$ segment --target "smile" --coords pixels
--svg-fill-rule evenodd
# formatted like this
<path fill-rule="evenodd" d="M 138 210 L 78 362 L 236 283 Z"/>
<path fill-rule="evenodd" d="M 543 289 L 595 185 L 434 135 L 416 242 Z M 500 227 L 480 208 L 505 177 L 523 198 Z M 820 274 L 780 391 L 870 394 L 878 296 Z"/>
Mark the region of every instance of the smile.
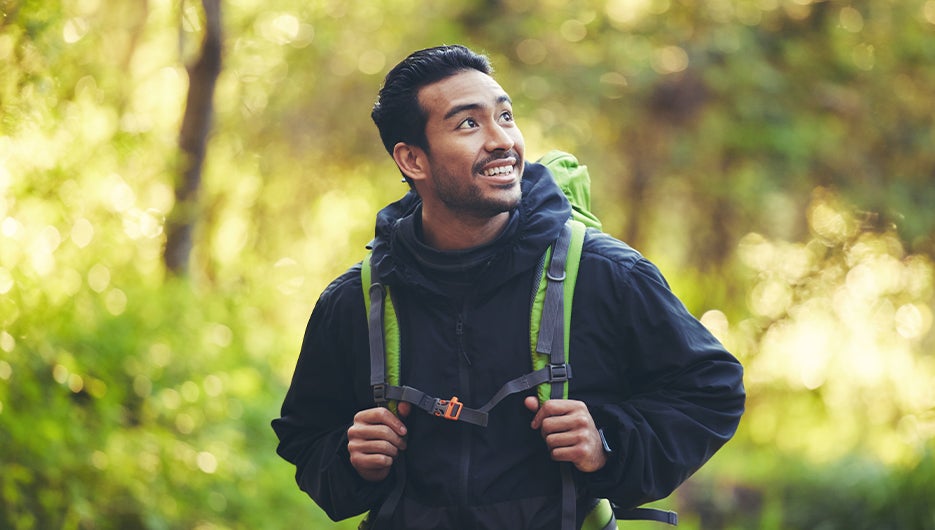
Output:
<path fill-rule="evenodd" d="M 486 169 L 481 174 L 485 176 L 492 177 L 502 176 L 509 175 L 513 173 L 515 169 L 515 165 L 504 165 L 502 166 L 498 166 Z"/>

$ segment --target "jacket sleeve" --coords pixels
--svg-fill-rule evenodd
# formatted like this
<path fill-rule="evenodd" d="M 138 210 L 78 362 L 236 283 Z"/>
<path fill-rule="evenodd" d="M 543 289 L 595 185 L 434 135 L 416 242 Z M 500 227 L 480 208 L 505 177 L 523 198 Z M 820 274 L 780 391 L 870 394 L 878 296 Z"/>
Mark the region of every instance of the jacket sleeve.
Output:
<path fill-rule="evenodd" d="M 595 315 L 603 334 L 613 338 L 606 344 L 612 358 L 607 361 L 622 383 L 616 396 L 588 404 L 596 423 L 603 431 L 613 451 L 606 466 L 597 472 L 583 475 L 585 486 L 591 495 L 609 498 L 621 507 L 632 507 L 666 497 L 711 457 L 735 432 L 744 409 L 745 395 L 742 366 L 703 325 L 692 316 L 673 293 L 656 267 L 640 257 L 628 265 L 617 263 L 596 267 L 597 282 L 589 282 L 593 295 L 600 301 L 600 315 Z"/>
<path fill-rule="evenodd" d="M 321 295 L 310 317 L 293 377 L 282 406 L 280 417 L 272 421 L 272 426 L 279 439 L 277 454 L 296 466 L 296 483 L 335 521 L 358 515 L 369 509 L 385 496 L 389 479 L 380 483 L 367 482 L 360 477 L 350 463 L 347 448 L 347 432 L 357 411 L 374 405 L 365 403 L 360 393 L 359 378 L 361 348 L 366 348 L 367 340 L 366 321 L 358 267 L 334 281 Z"/>

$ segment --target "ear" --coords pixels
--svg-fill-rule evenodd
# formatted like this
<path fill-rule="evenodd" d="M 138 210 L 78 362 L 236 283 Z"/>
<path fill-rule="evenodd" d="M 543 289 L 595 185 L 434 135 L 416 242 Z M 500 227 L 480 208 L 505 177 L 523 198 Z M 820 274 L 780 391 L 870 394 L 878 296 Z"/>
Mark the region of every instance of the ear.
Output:
<path fill-rule="evenodd" d="M 401 171 L 412 180 L 417 182 L 425 180 L 428 175 L 428 169 L 427 158 L 424 150 L 420 147 L 401 142 L 394 145 L 393 156 L 394 160 Z"/>

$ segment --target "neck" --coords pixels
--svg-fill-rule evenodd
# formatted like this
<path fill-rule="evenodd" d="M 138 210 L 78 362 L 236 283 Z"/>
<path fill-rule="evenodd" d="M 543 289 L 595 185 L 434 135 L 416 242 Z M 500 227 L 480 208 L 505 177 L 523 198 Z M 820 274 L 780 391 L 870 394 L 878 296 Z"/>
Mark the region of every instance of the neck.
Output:
<path fill-rule="evenodd" d="M 440 251 L 457 250 L 463 250 L 480 246 L 491 242 L 501 233 L 507 224 L 510 214 L 509 212 L 503 212 L 492 217 L 476 218 L 461 216 L 451 219 L 442 219 L 434 217 L 423 209 L 422 216 L 422 227 L 425 244 Z"/>

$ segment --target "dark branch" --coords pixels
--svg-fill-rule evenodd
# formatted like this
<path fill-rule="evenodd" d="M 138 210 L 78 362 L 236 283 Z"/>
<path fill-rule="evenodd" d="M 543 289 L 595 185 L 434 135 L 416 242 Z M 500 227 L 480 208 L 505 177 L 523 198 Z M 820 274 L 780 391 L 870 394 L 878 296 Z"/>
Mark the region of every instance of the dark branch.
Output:
<path fill-rule="evenodd" d="M 206 27 L 200 55 L 196 61 L 187 67 L 190 84 L 179 137 L 180 161 L 175 189 L 175 206 L 169 217 L 166 228 L 167 238 L 164 259 L 167 270 L 176 275 L 187 272 L 192 246 L 192 236 L 198 215 L 198 195 L 208 139 L 213 115 L 213 97 L 217 79 L 221 71 L 222 53 L 222 37 L 220 0 L 203 0 Z"/>

